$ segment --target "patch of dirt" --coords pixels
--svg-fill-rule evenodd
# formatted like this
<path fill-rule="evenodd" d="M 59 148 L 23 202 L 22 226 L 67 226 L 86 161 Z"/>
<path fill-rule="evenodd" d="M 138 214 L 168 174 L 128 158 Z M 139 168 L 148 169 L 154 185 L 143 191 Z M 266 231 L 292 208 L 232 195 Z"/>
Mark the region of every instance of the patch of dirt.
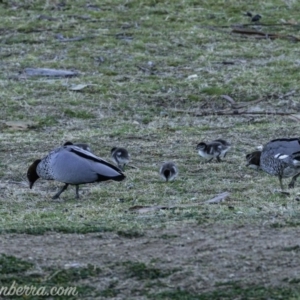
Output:
<path fill-rule="evenodd" d="M 300 228 L 277 228 L 246 226 L 238 227 L 215 226 L 205 227 L 193 224 L 186 224 L 182 226 L 158 231 L 150 230 L 141 237 L 131 239 L 118 236 L 114 233 L 104 233 L 79 235 L 51 233 L 39 236 L 20 234 L 0 235 L 1 247 L 0 252 L 34 262 L 38 266 L 53 266 L 67 268 L 73 266 L 84 266 L 88 264 L 98 265 L 103 271 L 93 282 L 86 282 L 101 290 L 107 288 L 111 282 L 117 282 L 115 288 L 119 290 L 123 296 L 137 294 L 144 289 L 144 284 L 135 277 L 128 276 L 124 270 L 122 263 L 127 261 L 144 263 L 148 266 L 154 267 L 164 271 L 173 270 L 171 275 L 158 279 L 164 285 L 164 289 L 182 288 L 191 292 L 202 292 L 212 290 L 216 288 L 215 284 L 238 281 L 244 285 L 253 284 L 269 286 L 282 286 L 292 279 L 300 277 L 300 258 L 298 254 L 300 242 Z"/>

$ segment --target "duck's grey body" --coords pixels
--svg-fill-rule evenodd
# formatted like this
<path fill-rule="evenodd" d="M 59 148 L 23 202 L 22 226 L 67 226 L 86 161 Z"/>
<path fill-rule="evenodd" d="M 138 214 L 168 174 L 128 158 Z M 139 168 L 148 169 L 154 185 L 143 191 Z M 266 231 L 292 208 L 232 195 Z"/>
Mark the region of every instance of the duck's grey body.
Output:
<path fill-rule="evenodd" d="M 66 146 L 73 145 L 83 149 L 84 150 L 91 152 L 92 152 L 92 151 L 89 145 L 85 143 L 73 143 L 69 141 L 65 142 L 63 146 Z"/>
<path fill-rule="evenodd" d="M 54 149 L 36 165 L 36 170 L 37 178 L 39 177 L 43 179 L 60 181 L 66 184 L 53 198 L 58 198 L 61 193 L 67 188 L 69 184 L 76 185 L 76 196 L 79 197 L 78 192 L 78 185 L 88 183 L 110 180 L 120 181 L 124 179 L 125 175 L 115 166 L 88 151 L 73 145 L 67 145 Z M 30 172 L 34 172 L 31 166 L 28 171 L 28 179 L 30 176 Z"/>
<path fill-rule="evenodd" d="M 222 144 L 220 157 L 223 158 L 225 158 L 228 151 L 231 147 L 231 144 L 228 142 L 222 139 L 217 139 L 212 142 L 218 142 Z"/>
<path fill-rule="evenodd" d="M 213 158 L 216 158 L 218 162 L 222 162 L 220 158 L 224 158 L 226 155 L 231 146 L 228 142 L 222 139 L 218 139 L 208 143 L 206 143 L 202 142 L 197 145 L 196 149 L 198 150 L 198 154 L 209 161 L 210 162 Z"/>
<path fill-rule="evenodd" d="M 161 167 L 159 172 L 161 176 L 164 180 L 168 182 L 168 181 L 172 181 L 176 178 L 178 174 L 178 170 L 176 166 L 173 162 L 165 162 L 167 163 L 163 163 Z"/>
<path fill-rule="evenodd" d="M 261 169 L 271 175 L 278 176 L 280 183 L 281 189 L 283 189 L 282 178 L 293 177 L 291 183 L 290 181 L 289 187 L 294 187 L 295 182 L 300 173 L 300 140 L 297 138 L 290 139 L 279 139 L 273 140 L 266 144 L 263 149 L 261 154 L 260 161 L 260 165 Z"/>
<path fill-rule="evenodd" d="M 130 157 L 128 151 L 124 148 L 118 147 L 120 148 L 114 147 L 111 150 L 111 155 L 113 160 L 118 166 L 121 170 L 124 170 L 125 166 L 129 163 Z"/>

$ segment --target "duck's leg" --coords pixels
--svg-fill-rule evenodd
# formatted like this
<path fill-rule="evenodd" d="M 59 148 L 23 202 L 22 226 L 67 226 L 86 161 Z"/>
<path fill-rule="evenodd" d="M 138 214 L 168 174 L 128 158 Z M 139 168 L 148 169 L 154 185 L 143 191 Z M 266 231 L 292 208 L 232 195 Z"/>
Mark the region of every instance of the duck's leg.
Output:
<path fill-rule="evenodd" d="M 61 190 L 52 197 L 52 199 L 58 199 L 62 192 L 64 192 L 67 188 L 69 184 L 66 183 L 61 189 Z"/>
<path fill-rule="evenodd" d="M 76 185 L 76 199 L 79 199 L 79 185 Z"/>
<path fill-rule="evenodd" d="M 213 156 L 212 158 L 205 162 L 207 163 L 211 162 L 213 160 Z"/>
<path fill-rule="evenodd" d="M 293 176 L 291 181 L 288 185 L 289 188 L 294 188 L 295 183 L 297 178 L 300 174 L 300 173 L 298 174 L 294 176 Z"/>
<path fill-rule="evenodd" d="M 216 157 L 217 161 L 218 162 L 222 162 L 221 158 L 220 160 L 220 155 L 219 155 Z"/>
<path fill-rule="evenodd" d="M 284 190 L 283 187 L 282 181 L 282 177 L 280 174 L 278 177 L 280 184 L 281 190 L 283 191 Z"/>

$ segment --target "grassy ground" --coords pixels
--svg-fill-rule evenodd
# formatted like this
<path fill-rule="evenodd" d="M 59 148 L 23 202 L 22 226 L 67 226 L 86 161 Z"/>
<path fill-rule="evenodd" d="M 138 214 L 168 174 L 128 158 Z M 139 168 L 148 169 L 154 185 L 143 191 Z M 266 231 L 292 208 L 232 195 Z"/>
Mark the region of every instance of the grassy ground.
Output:
<path fill-rule="evenodd" d="M 273 189 L 279 187 L 278 179 L 245 167 L 245 154 L 273 138 L 298 136 L 300 103 L 299 82 L 299 22 L 300 4 L 296 1 L 195 1 L 145 1 L 27 1 L 0 1 L 1 62 L 0 159 L 0 225 L 1 233 L 0 284 L 7 286 L 15 279 L 19 284 L 54 286 L 77 286 L 82 299 L 299 299 L 299 219 L 298 184 L 288 197 L 272 193 Z M 127 168 L 127 181 L 87 185 L 80 187 L 81 200 L 75 200 L 75 187 L 70 187 L 57 202 L 50 199 L 62 184 L 39 180 L 31 191 L 28 187 L 25 174 L 30 164 L 67 140 L 89 143 L 94 153 L 108 160 L 112 146 L 123 146 L 129 150 L 134 168 Z M 223 138 L 231 142 L 233 146 L 223 163 L 203 164 L 195 149 L 197 142 Z M 41 67 L 78 71 L 78 76 L 69 78 L 29 77 L 24 69 Z M 173 160 L 178 166 L 180 175 L 175 182 L 166 185 L 158 176 L 159 165 L 166 160 Z M 135 205 L 163 205 L 174 208 L 141 214 L 130 210 Z M 215 206 L 202 203 L 225 191 L 231 192 L 226 201 Z M 261 24 L 252 24 L 243 14 L 248 11 L 262 15 Z M 264 36 L 233 33 L 232 29 L 264 31 Z M 230 96 L 236 102 L 234 108 L 222 95 Z M 25 130 L 12 126 L 9 121 L 18 121 Z M 72 87 L 81 84 L 89 85 L 78 91 L 73 91 Z M 270 34 L 277 34 L 274 39 L 269 38 Z"/>

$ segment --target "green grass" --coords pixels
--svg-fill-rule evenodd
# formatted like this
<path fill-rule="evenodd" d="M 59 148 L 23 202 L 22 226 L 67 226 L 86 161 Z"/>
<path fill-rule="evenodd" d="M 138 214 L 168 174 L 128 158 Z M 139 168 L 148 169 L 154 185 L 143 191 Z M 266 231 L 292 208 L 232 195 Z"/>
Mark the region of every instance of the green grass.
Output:
<path fill-rule="evenodd" d="M 297 276 L 291 276 L 285 266 L 280 278 L 288 278 L 281 287 L 261 283 L 261 275 L 253 271 L 249 285 L 224 287 L 216 286 L 211 280 L 205 287 L 187 284 L 197 277 L 197 263 L 188 264 L 180 245 L 173 242 L 191 235 L 193 230 L 199 233 L 199 240 L 187 249 L 203 248 L 207 240 L 223 238 L 226 250 L 226 238 L 204 230 L 227 227 L 229 233 L 238 228 L 266 228 L 272 232 L 268 238 L 275 243 L 274 229 L 278 234 L 286 231 L 295 238 L 299 227 L 299 203 L 295 200 L 299 191 L 299 182 L 289 197 L 273 194 L 272 190 L 279 187 L 278 179 L 245 167 L 245 155 L 273 138 L 298 136 L 299 124 L 287 116 L 265 114 L 264 112 L 289 112 L 298 115 L 300 106 L 299 79 L 299 43 L 287 37 L 299 37 L 299 18 L 300 4 L 296 1 L 224 1 L 167 0 L 95 1 L 24 1 L 19 2 L 4 1 L 0 3 L 1 26 L 0 31 L 2 71 L 0 75 L 1 92 L 0 129 L 0 234 L 4 237 L 20 238 L 25 234 L 30 241 L 42 236 L 45 242 L 50 234 L 72 235 L 79 244 L 78 236 L 94 236 L 103 241 L 108 253 L 116 256 L 104 266 L 100 266 L 96 247 L 92 256 L 93 267 L 75 271 L 65 271 L 45 246 L 45 262 L 38 277 L 25 273 L 37 265 L 37 261 L 27 262 L 33 244 L 28 243 L 28 253 L 16 253 L 17 248 L 0 259 L 3 272 L 1 280 L 12 280 L 9 265 L 25 283 L 37 283 L 52 272 L 59 272 L 49 284 L 74 283 L 78 280 L 82 298 L 97 296 L 107 298 L 117 297 L 123 293 L 128 299 L 143 296 L 158 299 L 242 299 L 244 293 L 248 299 L 281 299 L 286 292 L 286 299 L 298 299 L 299 295 L 290 287 L 290 282 L 298 286 Z M 69 187 L 58 202 L 51 200 L 61 183 L 38 180 L 32 190 L 28 188 L 26 177 L 27 168 L 35 159 L 44 157 L 48 152 L 69 140 L 89 143 L 94 153 L 108 160 L 112 146 L 123 146 L 129 150 L 134 168 L 126 168 L 126 181 L 85 185 L 80 188 L 80 200 L 75 199 L 74 187 Z M 223 163 L 205 164 L 199 157 L 195 148 L 200 141 L 208 141 L 217 138 L 225 138 L 234 145 Z M 78 76 L 67 78 L 30 77 L 25 74 L 25 68 L 53 68 L 76 71 Z M 159 177 L 158 172 L 161 162 L 172 160 L 179 166 L 179 176 L 175 182 L 166 185 Z M 232 33 L 233 26 L 278 34 L 281 38 L 273 40 Z M 229 95 L 242 110 L 263 113 L 253 115 L 245 114 L 217 115 L 218 111 L 233 112 L 234 108 L 221 95 Z M 22 131 L 9 128 L 4 123 L 9 121 L 35 122 L 35 126 Z M 171 208 L 144 213 L 130 211 L 131 206 L 149 206 L 162 205 Z M 231 194 L 222 204 L 208 205 L 203 202 L 226 190 Z M 298 251 L 298 240 L 294 243 L 282 245 L 284 256 Z M 243 14 L 248 11 L 262 15 L 261 24 L 254 24 Z M 120 239 L 120 245 L 110 248 L 105 243 L 107 236 Z M 82 36 L 81 40 L 64 42 L 58 39 L 57 34 L 69 39 Z M 80 84 L 89 85 L 80 91 L 71 91 L 71 87 Z M 146 260 L 159 257 L 160 265 L 153 265 Z M 163 259 L 163 251 L 169 247 L 175 250 Z M 156 249 L 154 244 L 147 244 L 154 236 L 161 249 Z M 210 269 L 201 269 L 204 277 L 215 272 Z M 126 244 L 127 253 L 114 254 Z M 247 237 L 255 243 L 260 237 Z M 178 291 L 172 281 L 183 288 Z M 226 267 L 221 266 L 216 276 Z M 145 242 L 145 247 L 135 252 Z M 281 97 L 292 91 L 291 96 Z M 125 273 L 130 275 L 127 283 Z"/>

